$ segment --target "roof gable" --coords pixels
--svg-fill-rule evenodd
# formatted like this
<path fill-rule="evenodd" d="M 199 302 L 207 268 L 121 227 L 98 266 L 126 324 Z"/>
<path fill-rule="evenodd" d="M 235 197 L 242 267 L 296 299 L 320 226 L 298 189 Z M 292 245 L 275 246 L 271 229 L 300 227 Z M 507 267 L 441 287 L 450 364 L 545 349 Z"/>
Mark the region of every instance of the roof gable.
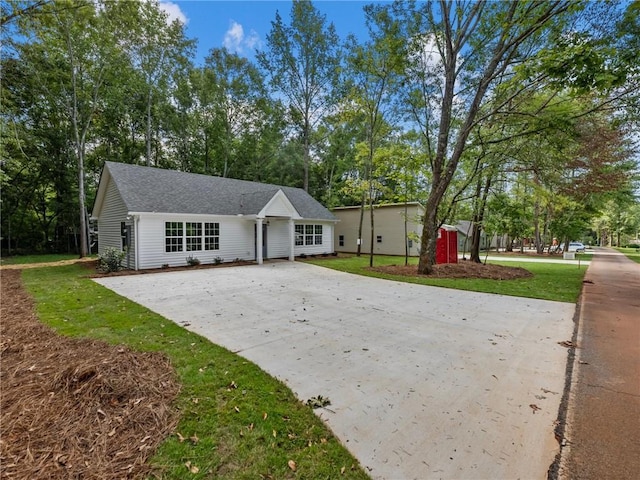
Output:
<path fill-rule="evenodd" d="M 294 218 L 304 218 L 335 221 L 335 217 L 324 207 L 303 190 L 296 188 L 197 174 L 112 162 L 105 162 L 94 207 L 94 216 L 100 216 L 105 194 L 99 195 L 107 189 L 103 182 L 113 181 L 129 212 L 140 213 L 144 212 L 227 215 L 257 215 L 276 197 L 285 202 L 276 194 L 280 191 L 297 214 Z"/>
<path fill-rule="evenodd" d="M 280 189 L 275 194 L 257 215 L 258 217 L 277 216 L 281 216 L 290 217 L 298 219 L 302 218 L 285 194 Z"/>

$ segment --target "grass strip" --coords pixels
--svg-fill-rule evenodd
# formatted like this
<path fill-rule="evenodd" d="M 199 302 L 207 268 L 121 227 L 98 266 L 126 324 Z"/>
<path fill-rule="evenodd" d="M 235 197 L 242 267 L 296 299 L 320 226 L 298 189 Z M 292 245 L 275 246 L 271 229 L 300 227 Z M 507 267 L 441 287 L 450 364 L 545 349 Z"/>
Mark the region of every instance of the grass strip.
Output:
<path fill-rule="evenodd" d="M 431 278 L 423 276 L 417 276 L 413 277 L 387 274 L 373 271 L 368 268 L 369 262 L 368 254 L 360 257 L 316 258 L 307 260 L 309 263 L 345 272 L 396 281 L 464 290 L 530 298 L 534 298 L 572 303 L 576 302 L 581 291 L 583 278 L 587 267 L 573 264 L 520 262 L 510 261 L 506 262 L 490 261 L 489 263 L 513 267 L 522 267 L 534 274 L 532 278 L 509 280 Z M 374 266 L 395 265 L 404 265 L 404 257 L 384 256 L 374 256 Z M 409 264 L 417 264 L 418 259 L 413 257 L 409 259 Z"/>
<path fill-rule="evenodd" d="M 87 268 L 74 264 L 58 267 L 38 268 L 22 271 L 23 280 L 27 289 L 36 301 L 39 318 L 62 335 L 100 339 L 113 344 L 124 344 L 141 351 L 163 351 L 168 355 L 179 376 L 182 386 L 176 407 L 181 411 L 181 419 L 175 433 L 162 444 L 151 463 L 158 469 L 157 477 L 165 479 L 204 478 L 228 479 L 287 478 L 331 479 L 336 478 L 364 479 L 368 477 L 355 460 L 310 408 L 297 399 L 284 384 L 268 375 L 254 364 L 95 283 L 87 277 Z"/>
<path fill-rule="evenodd" d="M 619 247 L 621 248 L 614 248 L 618 251 L 626 256 L 633 261 L 637 263 L 640 263 L 640 249 L 636 248 L 625 248 Z"/>
<path fill-rule="evenodd" d="M 36 263 L 42 263 L 55 262 L 65 260 L 78 259 L 78 254 L 31 254 L 29 255 L 19 255 L 0 258 L 0 265 L 20 265 Z"/>

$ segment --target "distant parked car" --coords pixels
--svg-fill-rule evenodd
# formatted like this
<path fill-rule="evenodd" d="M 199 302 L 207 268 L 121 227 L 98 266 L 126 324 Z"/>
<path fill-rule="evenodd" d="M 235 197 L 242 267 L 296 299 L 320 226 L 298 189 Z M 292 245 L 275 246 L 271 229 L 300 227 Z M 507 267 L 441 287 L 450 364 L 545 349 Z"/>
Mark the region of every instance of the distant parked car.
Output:
<path fill-rule="evenodd" d="M 573 252 L 584 253 L 585 251 L 585 247 L 583 243 L 579 242 L 569 242 L 568 246 L 566 250 L 568 252 Z"/>

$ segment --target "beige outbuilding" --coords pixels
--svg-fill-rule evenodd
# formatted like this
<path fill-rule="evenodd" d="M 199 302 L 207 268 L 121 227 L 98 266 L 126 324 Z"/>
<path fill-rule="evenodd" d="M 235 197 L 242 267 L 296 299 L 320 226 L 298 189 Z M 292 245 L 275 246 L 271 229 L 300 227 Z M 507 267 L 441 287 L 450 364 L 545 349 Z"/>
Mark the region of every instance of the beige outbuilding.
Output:
<path fill-rule="evenodd" d="M 373 253 L 385 255 L 403 255 L 407 253 L 411 256 L 419 256 L 420 239 L 422 231 L 422 221 L 425 211 L 424 207 L 418 202 L 373 205 L 374 220 L 373 243 Z M 371 243 L 371 230 L 370 209 L 366 206 L 363 213 L 362 232 L 361 238 L 359 234 L 360 217 L 362 211 L 360 206 L 349 206 L 332 208 L 333 215 L 339 220 L 334 229 L 334 245 L 337 252 L 353 253 L 357 251 L 358 243 L 361 242 L 361 253 L 370 253 Z"/>

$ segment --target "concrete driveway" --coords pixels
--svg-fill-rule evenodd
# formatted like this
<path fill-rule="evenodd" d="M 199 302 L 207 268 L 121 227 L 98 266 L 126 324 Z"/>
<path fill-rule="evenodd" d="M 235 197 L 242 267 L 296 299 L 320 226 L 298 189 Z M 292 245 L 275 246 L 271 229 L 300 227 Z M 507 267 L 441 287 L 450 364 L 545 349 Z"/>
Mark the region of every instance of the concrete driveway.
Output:
<path fill-rule="evenodd" d="M 280 262 L 261 265 L 102 278 L 95 281 L 180 324 L 188 321 L 190 329 L 258 364 L 261 368 L 286 383 L 302 401 L 317 395 L 330 398 L 332 411 L 316 410 L 374 478 L 394 479 L 427 478 L 520 478 L 543 479 L 559 448 L 553 433 L 564 386 L 567 350 L 557 343 L 572 338 L 575 305 L 414 285 L 351 275 L 303 263 Z"/>

